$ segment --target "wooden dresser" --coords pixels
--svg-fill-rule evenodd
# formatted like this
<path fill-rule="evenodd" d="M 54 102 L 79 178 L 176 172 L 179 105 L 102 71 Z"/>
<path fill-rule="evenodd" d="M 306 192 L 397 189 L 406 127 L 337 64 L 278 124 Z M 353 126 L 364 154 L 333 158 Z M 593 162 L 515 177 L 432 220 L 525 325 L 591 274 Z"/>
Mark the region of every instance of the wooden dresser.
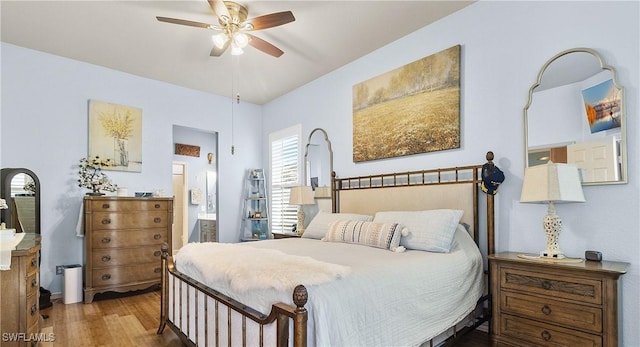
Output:
<path fill-rule="evenodd" d="M 0 346 L 4 347 L 15 346 L 30 346 L 35 345 L 40 333 L 39 292 L 39 265 L 40 235 L 32 233 L 27 233 L 11 255 L 11 270 L 0 271 Z"/>
<path fill-rule="evenodd" d="M 160 283 L 161 268 L 160 247 L 165 242 L 171 247 L 173 198 L 97 197 L 87 196 L 84 200 L 85 228 L 85 274 L 84 303 L 92 303 L 95 294 L 109 291 L 122 292 L 144 289 Z"/>
<path fill-rule="evenodd" d="M 627 263 L 605 261 L 601 262 L 583 261 L 579 263 L 553 263 L 544 261 L 520 259 L 517 253 L 501 253 L 489 257 L 492 295 L 492 340 L 496 346 L 569 346 L 618 347 L 618 309 L 619 279 L 626 271 Z"/>

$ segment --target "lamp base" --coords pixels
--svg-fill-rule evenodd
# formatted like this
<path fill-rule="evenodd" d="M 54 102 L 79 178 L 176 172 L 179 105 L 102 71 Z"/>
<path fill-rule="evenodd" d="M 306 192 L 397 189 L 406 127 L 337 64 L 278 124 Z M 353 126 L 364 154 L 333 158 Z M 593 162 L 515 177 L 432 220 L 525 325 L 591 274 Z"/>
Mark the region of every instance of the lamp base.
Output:
<path fill-rule="evenodd" d="M 564 259 L 566 257 L 565 256 L 562 252 L 558 251 L 554 251 L 544 250 L 546 251 L 541 251 L 539 256 L 542 258 L 560 259 Z"/>
<path fill-rule="evenodd" d="M 579 263 L 584 260 L 580 258 L 572 258 L 566 257 L 560 258 L 548 257 L 540 255 L 520 253 L 516 255 L 519 258 L 544 262 L 553 263 Z"/>

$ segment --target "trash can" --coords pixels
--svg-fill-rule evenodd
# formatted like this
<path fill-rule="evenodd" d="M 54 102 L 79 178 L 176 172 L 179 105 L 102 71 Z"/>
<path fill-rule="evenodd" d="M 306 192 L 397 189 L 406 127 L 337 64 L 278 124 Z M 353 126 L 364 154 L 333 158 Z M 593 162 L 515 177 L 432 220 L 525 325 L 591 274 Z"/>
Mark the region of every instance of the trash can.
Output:
<path fill-rule="evenodd" d="M 63 271 L 64 280 L 63 283 L 63 304 L 70 304 L 80 302 L 83 300 L 82 282 L 82 266 L 78 264 L 68 265 L 64 266 Z"/>

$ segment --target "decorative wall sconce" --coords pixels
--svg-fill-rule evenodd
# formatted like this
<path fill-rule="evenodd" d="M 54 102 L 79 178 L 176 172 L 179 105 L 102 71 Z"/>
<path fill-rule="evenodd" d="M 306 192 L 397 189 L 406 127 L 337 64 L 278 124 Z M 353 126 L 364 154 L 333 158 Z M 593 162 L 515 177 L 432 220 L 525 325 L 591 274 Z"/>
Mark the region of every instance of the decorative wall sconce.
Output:
<path fill-rule="evenodd" d="M 213 153 L 208 153 L 207 156 L 208 163 L 211 164 L 213 159 Z"/>

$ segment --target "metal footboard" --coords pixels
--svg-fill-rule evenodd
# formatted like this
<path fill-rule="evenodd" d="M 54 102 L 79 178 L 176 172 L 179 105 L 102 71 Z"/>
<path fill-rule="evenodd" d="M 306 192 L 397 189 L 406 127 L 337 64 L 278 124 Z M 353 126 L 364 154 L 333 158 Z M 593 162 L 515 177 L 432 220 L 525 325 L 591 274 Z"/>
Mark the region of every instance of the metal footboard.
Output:
<path fill-rule="evenodd" d="M 301 347 L 307 346 L 307 311 L 304 307 L 308 298 L 307 289 L 301 285 L 297 286 L 292 294 L 295 306 L 282 303 L 274 304 L 270 313 L 265 315 L 177 271 L 173 259 L 168 253 L 168 244 L 162 244 L 161 305 L 160 322 L 157 334 L 162 334 L 166 325 L 170 327 L 186 345 L 193 346 L 289 346 L 290 331 L 293 331 L 292 346 Z M 290 322 L 294 324 L 290 330 Z"/>

